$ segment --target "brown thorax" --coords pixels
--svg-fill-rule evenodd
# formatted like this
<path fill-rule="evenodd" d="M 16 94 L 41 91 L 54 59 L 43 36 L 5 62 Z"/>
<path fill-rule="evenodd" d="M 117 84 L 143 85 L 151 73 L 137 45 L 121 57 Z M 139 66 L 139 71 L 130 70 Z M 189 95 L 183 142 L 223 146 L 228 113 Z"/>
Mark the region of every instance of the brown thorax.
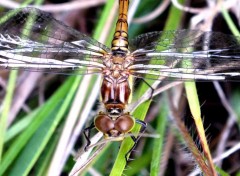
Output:
<path fill-rule="evenodd" d="M 129 74 L 129 71 L 127 69 L 131 64 L 132 66 L 133 61 L 133 57 L 130 55 L 128 55 L 124 57 L 117 55 L 107 55 L 104 60 L 104 65 L 106 66 L 104 70 L 103 69 L 104 76 L 110 76 L 114 78 L 115 79 L 121 79 L 121 77 L 128 78 Z"/>

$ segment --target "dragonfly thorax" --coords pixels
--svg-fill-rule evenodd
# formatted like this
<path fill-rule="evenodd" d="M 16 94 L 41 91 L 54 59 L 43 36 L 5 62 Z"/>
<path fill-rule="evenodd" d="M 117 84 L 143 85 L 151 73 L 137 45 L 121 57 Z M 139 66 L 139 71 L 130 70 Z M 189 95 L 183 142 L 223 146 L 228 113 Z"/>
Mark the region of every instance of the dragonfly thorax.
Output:
<path fill-rule="evenodd" d="M 113 65 L 118 65 L 122 66 L 122 69 L 126 69 L 128 67 L 133 64 L 134 59 L 133 56 L 132 56 L 129 54 L 119 54 L 115 55 L 111 54 L 112 55 L 107 55 L 104 59 L 104 65 L 109 68 L 113 67 Z"/>
<path fill-rule="evenodd" d="M 131 56 L 124 56 L 126 57 L 108 55 L 108 56 L 105 57 L 104 62 L 105 67 L 103 68 L 103 72 L 102 72 L 104 76 L 104 79 L 106 79 L 110 82 L 116 82 L 118 83 L 124 81 L 128 79 L 129 75 L 128 67 L 133 64 L 133 60 Z"/>
<path fill-rule="evenodd" d="M 122 56 L 113 56 L 112 55 L 111 60 L 113 64 L 118 64 L 122 65 L 123 64 L 125 60 L 125 55 L 124 57 Z"/>
<path fill-rule="evenodd" d="M 119 79 L 115 79 L 111 77 L 111 74 L 110 76 L 106 76 L 103 80 L 101 88 L 101 98 L 108 112 L 109 110 L 110 104 L 117 104 L 121 105 L 120 109 L 124 109 L 126 107 L 121 107 L 124 106 L 129 103 L 128 102 L 130 95 L 131 91 L 128 80 L 128 77 L 126 77 L 120 76 Z M 116 106 L 112 106 L 113 110 L 115 107 Z"/>

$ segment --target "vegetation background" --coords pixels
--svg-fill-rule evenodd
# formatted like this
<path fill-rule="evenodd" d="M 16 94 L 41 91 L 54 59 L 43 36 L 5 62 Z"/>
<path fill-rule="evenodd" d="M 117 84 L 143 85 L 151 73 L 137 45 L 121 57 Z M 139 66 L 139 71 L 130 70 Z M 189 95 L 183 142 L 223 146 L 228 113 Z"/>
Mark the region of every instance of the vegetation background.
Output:
<path fill-rule="evenodd" d="M 134 117 L 144 119 L 148 123 L 147 134 L 159 134 L 159 138 L 149 137 L 141 137 L 135 150 L 130 157 L 134 160 L 125 163 L 124 155 L 132 145 L 131 141 L 128 137 L 123 143 L 117 142 L 111 142 L 100 150 L 94 151 L 96 155 L 88 166 L 83 166 L 81 175 L 171 175 L 197 175 L 201 172 L 206 175 L 213 174 L 215 169 L 221 175 L 240 175 L 239 131 L 240 123 L 240 96 L 239 81 L 215 83 L 207 82 L 193 83 L 165 82 L 159 85 L 158 89 L 161 93 L 155 96 L 152 101 L 147 101 L 138 106 L 132 113 Z M 82 130 L 91 123 L 98 110 L 100 102 L 98 98 L 100 84 L 100 80 L 98 76 L 60 75 L 43 73 L 23 72 L 1 70 L 0 84 L 2 88 L 0 94 L 2 102 L 0 118 L 0 175 L 67 175 L 74 172 L 77 163 L 86 161 L 82 158 L 76 162 L 73 158 L 86 143 L 82 134 Z M 210 30 L 237 35 L 240 24 L 240 1 L 221 1 L 189 0 L 184 1 L 166 0 L 131 0 L 130 11 L 133 17 L 129 25 L 129 37 L 133 38 L 140 34 L 155 31 L 185 29 Z M 115 26 L 118 10 L 118 0 L 102 0 L 56 1 L 52 0 L 46 1 L 13 1 L 1 0 L 0 9 L 2 13 L 14 8 L 30 5 L 35 5 L 39 8 L 51 12 L 54 17 L 69 26 L 92 37 L 97 40 L 110 46 Z M 133 94 L 133 101 L 144 99 L 143 95 L 149 88 L 143 84 L 140 79 L 135 82 L 135 90 Z M 208 145 L 204 144 L 204 137 L 203 131 L 206 131 Z M 211 158 L 213 158 L 215 168 L 211 166 Z M 203 122 L 203 130 L 201 128 L 201 118 Z"/>

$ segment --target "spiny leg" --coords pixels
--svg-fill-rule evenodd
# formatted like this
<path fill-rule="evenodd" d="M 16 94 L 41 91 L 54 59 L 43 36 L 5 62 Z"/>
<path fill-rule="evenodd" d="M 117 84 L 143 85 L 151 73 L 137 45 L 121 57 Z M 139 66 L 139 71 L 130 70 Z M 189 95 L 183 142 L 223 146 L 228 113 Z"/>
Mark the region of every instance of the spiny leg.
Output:
<path fill-rule="evenodd" d="M 141 136 L 141 134 L 145 132 L 147 125 L 147 123 L 141 120 L 137 119 L 135 119 L 135 122 L 141 125 L 141 128 L 138 136 L 137 137 L 133 136 L 131 136 L 132 140 L 133 140 L 134 144 L 129 151 L 125 154 L 125 159 L 127 163 L 128 160 L 128 155 L 133 151 L 137 144 L 137 143 Z"/>
<path fill-rule="evenodd" d="M 90 138 L 90 132 L 94 127 L 95 129 L 95 125 L 93 121 L 90 126 L 84 129 L 83 133 L 84 133 L 85 138 L 87 141 L 87 143 L 85 147 L 84 148 L 85 151 L 87 151 L 88 145 L 89 147 L 91 143 Z"/>

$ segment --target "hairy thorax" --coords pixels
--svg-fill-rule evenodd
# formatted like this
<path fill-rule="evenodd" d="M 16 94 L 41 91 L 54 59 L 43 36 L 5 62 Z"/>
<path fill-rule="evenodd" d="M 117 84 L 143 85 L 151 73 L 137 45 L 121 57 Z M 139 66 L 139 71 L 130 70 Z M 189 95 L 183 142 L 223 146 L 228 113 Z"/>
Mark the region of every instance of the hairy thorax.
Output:
<path fill-rule="evenodd" d="M 127 55 L 125 56 L 120 54 L 118 55 L 106 55 L 105 59 L 104 60 L 104 65 L 106 66 L 104 70 L 103 71 L 104 76 L 105 76 L 112 77 L 110 78 L 117 80 L 115 81 L 120 81 L 126 79 L 124 80 L 128 79 L 129 75 L 129 71 L 128 68 L 133 62 L 133 58 L 131 55 Z"/>

